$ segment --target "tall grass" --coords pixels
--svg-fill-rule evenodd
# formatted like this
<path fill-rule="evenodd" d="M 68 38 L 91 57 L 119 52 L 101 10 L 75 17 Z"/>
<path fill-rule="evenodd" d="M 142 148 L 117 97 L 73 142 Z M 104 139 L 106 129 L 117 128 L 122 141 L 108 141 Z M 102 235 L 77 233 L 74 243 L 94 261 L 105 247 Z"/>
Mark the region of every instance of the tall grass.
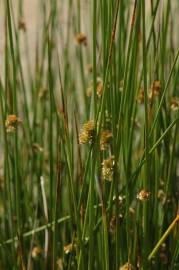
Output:
<path fill-rule="evenodd" d="M 21 0 L 17 1 L 5 0 L 1 3 L 4 13 L 4 46 L 2 51 L 3 61 L 0 72 L 0 107 L 1 111 L 0 126 L 1 167 L 0 174 L 0 269 L 21 269 L 25 270 L 38 269 L 90 269 L 118 270 L 131 269 L 179 269 L 179 240 L 177 226 L 179 218 L 179 162 L 178 128 L 179 124 L 179 52 L 176 15 L 179 8 L 177 1 L 141 0 L 61 1 L 54 0 L 48 1 L 44 0 L 38 1 L 36 42 L 34 48 L 29 35 L 30 24 L 26 23 L 25 13 L 27 1 Z"/>

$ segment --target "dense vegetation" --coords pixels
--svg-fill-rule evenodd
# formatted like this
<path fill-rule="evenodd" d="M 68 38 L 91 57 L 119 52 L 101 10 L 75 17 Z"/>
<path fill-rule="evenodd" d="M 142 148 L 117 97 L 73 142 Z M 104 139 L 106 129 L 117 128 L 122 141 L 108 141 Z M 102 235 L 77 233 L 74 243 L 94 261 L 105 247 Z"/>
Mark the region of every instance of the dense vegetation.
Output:
<path fill-rule="evenodd" d="M 0 188 L 0 269 L 46 269 L 91 270 L 172 269 L 179 269 L 179 237 L 177 226 L 179 219 L 179 133 L 179 57 L 176 14 L 179 10 L 178 1 L 144 0 L 93 0 L 89 1 L 81 0 L 38 0 L 38 23 L 36 31 L 36 45 L 32 46 L 24 13 L 26 1 L 2 0 L 0 4 L 4 12 L 4 46 L 1 57 L 3 61 L 0 73 L 0 145 L 1 149 Z"/>

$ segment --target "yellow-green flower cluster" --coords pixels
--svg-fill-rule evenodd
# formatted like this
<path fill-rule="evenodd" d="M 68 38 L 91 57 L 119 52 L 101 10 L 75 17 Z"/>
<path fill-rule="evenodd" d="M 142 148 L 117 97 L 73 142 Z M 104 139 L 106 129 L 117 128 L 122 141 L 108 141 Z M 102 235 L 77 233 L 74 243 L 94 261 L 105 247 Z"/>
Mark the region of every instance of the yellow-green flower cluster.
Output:
<path fill-rule="evenodd" d="M 103 160 L 102 165 L 102 178 L 106 180 L 111 181 L 112 179 L 114 167 L 115 162 L 114 161 L 114 156 L 111 156 L 107 159 Z"/>
<path fill-rule="evenodd" d="M 102 150 L 106 150 L 106 149 L 108 146 L 113 136 L 112 132 L 108 130 L 104 130 L 101 134 L 100 139 L 100 149 Z"/>
<path fill-rule="evenodd" d="M 150 196 L 150 192 L 144 189 L 140 191 L 137 195 L 137 199 L 141 201 L 145 201 L 149 199 Z"/>
<path fill-rule="evenodd" d="M 94 133 L 95 127 L 94 122 L 95 121 L 91 120 L 87 122 L 83 125 L 83 127 L 81 133 L 79 135 L 79 142 L 80 144 L 84 144 L 92 141 L 93 135 L 94 137 Z"/>
<path fill-rule="evenodd" d="M 16 115 L 12 114 L 13 115 L 8 115 L 5 122 L 6 131 L 9 133 L 11 133 L 15 131 L 17 127 L 18 124 L 22 122 Z"/>
<path fill-rule="evenodd" d="M 101 78 L 99 76 L 97 79 L 96 92 L 98 97 L 100 98 L 102 96 L 103 90 L 103 82 Z M 92 80 L 89 84 L 89 85 L 86 92 L 87 96 L 90 97 L 92 96 L 93 89 L 94 85 L 93 86 L 93 82 Z"/>

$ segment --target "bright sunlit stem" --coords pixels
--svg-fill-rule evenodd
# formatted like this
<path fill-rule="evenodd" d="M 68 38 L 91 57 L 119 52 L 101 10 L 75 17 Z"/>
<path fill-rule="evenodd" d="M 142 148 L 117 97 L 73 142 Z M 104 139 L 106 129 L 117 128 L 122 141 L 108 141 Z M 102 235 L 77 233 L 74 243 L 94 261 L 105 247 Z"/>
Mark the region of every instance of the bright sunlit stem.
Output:
<path fill-rule="evenodd" d="M 165 240 L 170 233 L 171 231 L 179 220 L 179 214 L 177 214 L 176 218 L 175 218 L 168 228 L 163 235 L 154 248 L 148 257 L 148 260 L 151 260 L 154 256 L 158 250 L 161 245 Z"/>

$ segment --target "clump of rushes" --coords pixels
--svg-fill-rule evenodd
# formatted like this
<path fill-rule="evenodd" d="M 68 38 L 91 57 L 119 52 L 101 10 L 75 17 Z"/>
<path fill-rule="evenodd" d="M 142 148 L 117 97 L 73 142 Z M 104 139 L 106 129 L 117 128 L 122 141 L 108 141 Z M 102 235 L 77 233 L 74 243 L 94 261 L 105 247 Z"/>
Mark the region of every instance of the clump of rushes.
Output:
<path fill-rule="evenodd" d="M 89 121 L 84 124 L 80 134 L 79 135 L 79 143 L 81 144 L 85 144 L 91 142 L 92 142 L 92 140 L 94 136 L 95 127 L 94 122 L 95 121 L 91 120 Z"/>
<path fill-rule="evenodd" d="M 104 130 L 106 131 L 102 131 L 100 138 L 100 148 L 102 151 L 107 149 L 109 145 L 109 142 L 110 144 L 112 137 L 113 139 L 113 135 L 111 131 L 109 130 Z"/>
<path fill-rule="evenodd" d="M 124 0 L 84 1 L 62 0 L 38 1 L 36 16 L 31 18 L 33 23 L 26 21 L 26 14 L 29 6 L 25 0 L 0 0 L 4 17 L 1 29 L 4 46 L 0 45 L 0 50 L 5 57 L 0 66 L 0 150 L 0 269 L 32 269 L 90 269 L 108 270 L 151 269 L 179 269 L 179 239 L 177 229 L 179 222 L 178 210 L 179 186 L 178 156 L 179 150 L 179 37 L 176 33 L 179 9 L 178 0 L 168 1 L 155 0 L 151 1 Z M 32 12 L 35 6 L 31 4 Z"/>
<path fill-rule="evenodd" d="M 83 33 L 78 33 L 76 36 L 76 38 L 77 44 L 86 46 L 87 44 L 87 38 L 85 34 Z"/>
<path fill-rule="evenodd" d="M 22 122 L 21 119 L 16 116 L 17 115 L 11 114 L 13 115 L 8 115 L 5 122 L 6 131 L 9 133 L 15 132 L 16 129 L 18 124 Z"/>
<path fill-rule="evenodd" d="M 110 157 L 104 160 L 103 159 L 102 166 L 102 178 L 105 180 L 111 181 L 113 176 L 114 164 L 115 166 L 114 156 L 110 156 Z"/>
<path fill-rule="evenodd" d="M 145 201 L 149 199 L 150 195 L 150 192 L 146 190 L 144 190 L 144 189 L 140 191 L 137 195 L 137 199 L 141 201 Z"/>

